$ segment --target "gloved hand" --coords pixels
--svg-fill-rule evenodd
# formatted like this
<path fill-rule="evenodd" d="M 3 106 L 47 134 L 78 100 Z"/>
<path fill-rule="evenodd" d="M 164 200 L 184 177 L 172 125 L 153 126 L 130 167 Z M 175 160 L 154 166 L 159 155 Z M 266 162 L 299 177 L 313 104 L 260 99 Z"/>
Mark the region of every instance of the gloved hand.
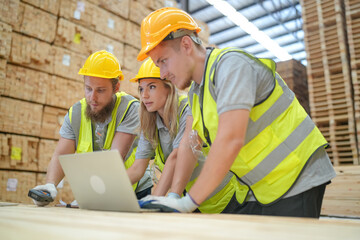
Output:
<path fill-rule="evenodd" d="M 180 212 L 185 213 L 193 212 L 199 205 L 191 198 L 189 194 L 186 194 L 186 196 L 181 198 L 165 197 L 156 197 L 158 198 L 152 200 L 151 203 L 151 204 L 156 205 L 162 205 L 176 210 Z"/>
<path fill-rule="evenodd" d="M 35 189 L 37 190 L 48 191 L 53 199 L 55 199 L 57 195 L 57 190 L 54 184 L 50 183 L 48 183 L 44 185 L 39 185 L 34 188 Z M 36 204 L 38 206 L 44 206 L 49 204 L 49 202 L 40 202 L 33 199 L 34 204 Z"/>
<path fill-rule="evenodd" d="M 163 196 L 148 195 L 144 197 L 139 200 L 139 201 L 144 202 L 156 200 L 163 197 Z"/>
<path fill-rule="evenodd" d="M 180 199 L 180 195 L 176 193 L 172 192 L 169 192 L 167 196 L 170 198 Z"/>

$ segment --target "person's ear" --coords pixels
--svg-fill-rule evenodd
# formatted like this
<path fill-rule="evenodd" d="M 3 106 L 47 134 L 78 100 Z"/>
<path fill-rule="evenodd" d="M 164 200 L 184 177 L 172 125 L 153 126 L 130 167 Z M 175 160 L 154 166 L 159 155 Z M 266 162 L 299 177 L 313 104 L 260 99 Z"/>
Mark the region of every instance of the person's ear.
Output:
<path fill-rule="evenodd" d="M 120 88 L 120 81 L 118 81 L 115 87 L 115 92 L 118 92 Z"/>
<path fill-rule="evenodd" d="M 189 36 L 185 35 L 187 36 L 182 37 L 181 42 L 181 47 L 184 49 L 186 53 L 190 54 L 192 50 L 193 46 L 193 44 L 192 40 Z"/>

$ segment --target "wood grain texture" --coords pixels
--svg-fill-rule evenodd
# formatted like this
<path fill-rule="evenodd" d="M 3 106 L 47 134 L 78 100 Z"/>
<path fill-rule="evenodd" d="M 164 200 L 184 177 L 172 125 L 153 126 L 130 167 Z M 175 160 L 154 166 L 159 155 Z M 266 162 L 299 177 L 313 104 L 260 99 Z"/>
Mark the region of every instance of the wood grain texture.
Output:
<path fill-rule="evenodd" d="M 37 239 L 41 236 L 45 236 L 49 239 L 110 239 L 194 239 L 198 240 L 205 239 L 259 239 L 276 240 L 318 239 L 328 240 L 337 239 L 356 240 L 360 234 L 360 222 L 328 219 L 320 220 L 278 217 L 220 214 L 193 214 L 161 213 L 129 213 L 93 211 L 55 207 L 40 207 L 24 205 L 8 206 L 0 207 L 0 233 L 7 239 Z"/>

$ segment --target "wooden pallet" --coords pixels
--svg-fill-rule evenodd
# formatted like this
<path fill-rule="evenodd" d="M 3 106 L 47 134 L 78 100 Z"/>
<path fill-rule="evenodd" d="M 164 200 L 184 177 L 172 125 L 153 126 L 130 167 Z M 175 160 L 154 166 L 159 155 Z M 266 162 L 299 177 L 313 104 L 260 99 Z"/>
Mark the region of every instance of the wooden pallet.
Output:
<path fill-rule="evenodd" d="M 332 160 L 335 165 L 352 162 L 359 165 L 358 149 L 356 145 L 357 139 L 356 134 L 352 88 L 350 68 L 350 61 L 348 57 L 347 39 L 345 22 L 345 13 L 343 1 L 337 0 L 330 0 L 324 1 L 311 0 L 307 1 L 301 1 L 303 11 L 305 38 L 305 45 L 307 49 L 309 96 L 311 111 L 311 115 L 313 119 L 323 132 L 332 147 L 328 151 Z M 342 134 L 343 130 L 347 133 L 347 138 Z M 315 22 L 318 26 L 314 27 Z"/>
<path fill-rule="evenodd" d="M 357 132 L 358 145 L 356 146 L 360 149 L 360 92 L 360 2 L 352 0 L 346 0 L 345 3 L 346 15 L 347 29 L 349 46 L 349 50 L 351 66 L 351 74 L 353 90 L 354 97 L 353 98 L 354 103 L 355 121 Z"/>
<path fill-rule="evenodd" d="M 328 155 L 335 166 L 346 164 L 358 164 L 353 160 L 357 158 L 357 144 L 355 140 L 355 133 L 352 129 L 347 122 L 343 122 L 339 121 L 339 122 L 334 121 L 332 125 L 325 123 L 318 124 L 319 129 L 327 140 L 331 146 L 327 150 Z"/>

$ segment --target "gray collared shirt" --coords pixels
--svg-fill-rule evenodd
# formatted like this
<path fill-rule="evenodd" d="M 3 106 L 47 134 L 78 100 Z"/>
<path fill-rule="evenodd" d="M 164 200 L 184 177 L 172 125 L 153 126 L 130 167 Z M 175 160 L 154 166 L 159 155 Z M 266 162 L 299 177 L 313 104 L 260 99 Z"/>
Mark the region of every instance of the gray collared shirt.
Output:
<path fill-rule="evenodd" d="M 164 156 L 165 160 L 171 153 L 174 149 L 178 148 L 179 145 L 185 130 L 187 116 L 191 115 L 190 108 L 187 106 L 179 120 L 179 126 L 178 133 L 172 141 L 169 131 L 166 127 L 162 121 L 161 117 L 157 113 L 156 126 L 159 132 L 159 136 L 161 147 L 163 151 Z M 155 150 L 152 146 L 150 142 L 145 138 L 142 132 L 141 132 L 137 150 L 136 155 L 136 159 L 144 159 L 153 158 L 155 155 Z M 178 114 L 181 110 L 179 107 Z"/>

